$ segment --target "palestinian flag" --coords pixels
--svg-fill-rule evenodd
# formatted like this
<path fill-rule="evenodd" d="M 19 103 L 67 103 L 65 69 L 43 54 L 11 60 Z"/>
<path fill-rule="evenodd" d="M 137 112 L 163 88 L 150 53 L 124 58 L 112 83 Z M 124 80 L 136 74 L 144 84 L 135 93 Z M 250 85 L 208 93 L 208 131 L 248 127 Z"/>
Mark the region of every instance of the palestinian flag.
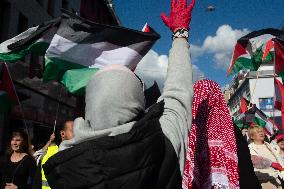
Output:
<path fill-rule="evenodd" d="M 12 107 L 14 105 L 18 105 L 19 103 L 18 97 L 16 93 L 16 91 L 7 66 L 5 63 L 0 63 L 0 111 L 6 111 Z"/>
<path fill-rule="evenodd" d="M 284 80 L 284 40 L 279 39 L 281 38 L 275 38 L 273 39 L 274 43 L 275 59 L 275 73 L 282 78 L 282 81 L 284 81 L 283 78 Z M 284 39 L 284 37 L 282 38 Z"/>
<path fill-rule="evenodd" d="M 275 98 L 274 107 L 279 110 L 283 112 L 284 112 L 284 107 L 282 107 L 282 103 L 284 99 L 284 87 L 282 83 L 276 78 L 274 78 L 275 95 Z"/>
<path fill-rule="evenodd" d="M 250 126 L 257 125 L 263 127 L 268 135 L 271 136 L 279 129 L 271 120 L 271 119 L 266 116 L 262 111 L 255 106 L 254 105 L 247 113 L 246 111 L 246 115 L 244 119 L 244 120 L 246 123 L 252 125 Z"/>
<path fill-rule="evenodd" d="M 264 128 L 266 132 L 269 136 L 272 136 L 274 133 L 274 127 L 272 123 L 268 120 L 266 116 L 261 116 L 264 115 L 258 112 L 255 113 L 254 123 Z"/>
<path fill-rule="evenodd" d="M 243 104 L 247 106 L 247 110 L 240 115 L 237 122 L 235 123 L 239 126 L 245 127 L 249 126 L 258 125 L 264 128 L 266 132 L 269 136 L 271 136 L 276 132 L 274 131 L 279 130 L 279 127 L 259 109 L 254 105 L 250 108 L 249 109 L 249 105 L 252 104 L 247 100 L 245 98 L 241 97 L 242 98 L 241 100 Z"/>
<path fill-rule="evenodd" d="M 284 129 L 284 103 L 283 105 L 284 97 L 284 87 L 282 83 L 276 78 L 274 78 L 275 97 L 274 107 L 277 109 L 281 111 L 282 115 L 281 122 L 282 120 L 282 129 Z"/>
<path fill-rule="evenodd" d="M 42 25 L 30 28 L 24 32 L 18 35 L 13 38 L 6 41 L 0 44 L 0 60 L 4 62 L 15 62 L 20 60 L 24 60 L 24 59 L 27 54 L 33 53 L 39 55 L 44 55 L 54 35 L 57 30 L 57 25 L 59 24 L 60 20 L 59 18 L 52 20 L 43 24 Z"/>
<path fill-rule="evenodd" d="M 149 26 L 147 22 L 142 29 L 143 32 L 151 32 L 150 26 Z"/>
<path fill-rule="evenodd" d="M 270 39 L 265 45 L 265 49 L 263 53 L 262 60 L 263 61 L 268 60 L 266 59 L 271 59 L 271 61 L 274 57 L 274 46 L 273 39 Z"/>
<path fill-rule="evenodd" d="M 248 129 L 250 126 L 243 121 L 244 120 L 238 119 L 240 120 L 233 120 L 233 123 L 240 129 L 244 128 Z"/>
<path fill-rule="evenodd" d="M 50 45 L 45 54 L 45 64 L 44 81 L 57 80 L 64 84 L 67 89 L 72 93 L 83 93 L 85 87 L 93 74 L 106 66 L 116 64 L 123 65 L 134 71 L 138 63 L 146 54 L 160 37 L 157 33 L 150 28 L 150 32 L 137 31 L 121 27 L 104 25 L 90 22 L 73 14 L 63 14 L 60 25 L 50 44 Z"/>
<path fill-rule="evenodd" d="M 238 73 L 241 70 L 246 70 L 246 69 L 255 71 L 259 68 L 262 63 L 268 63 L 273 62 L 273 53 L 269 51 L 269 57 L 267 54 L 264 60 L 263 59 L 263 55 L 266 47 L 266 43 L 273 38 L 284 34 L 284 31 L 276 29 L 270 28 L 266 29 L 264 29 L 252 32 L 244 36 L 238 40 L 234 50 L 230 66 L 227 73 L 227 76 L 230 75 Z"/>
<path fill-rule="evenodd" d="M 68 12 L 60 17 L 45 23 L 39 26 L 31 28 L 17 36 L 0 44 L 0 60 L 8 62 L 13 62 L 24 59 L 27 54 L 31 53 L 45 56 L 44 82 L 52 80 L 57 80 L 64 84 L 69 92 L 80 94 L 84 93 L 84 89 L 90 78 L 94 74 L 100 69 L 108 65 L 118 64 L 126 66 L 134 71 L 138 63 L 146 54 L 160 37 L 153 29 L 148 26 L 146 32 L 133 30 L 116 26 L 111 26 L 93 23 L 74 14 Z"/>
<path fill-rule="evenodd" d="M 248 111 L 249 101 L 244 98 L 241 96 L 240 99 L 240 112 L 241 114 L 247 111 Z"/>

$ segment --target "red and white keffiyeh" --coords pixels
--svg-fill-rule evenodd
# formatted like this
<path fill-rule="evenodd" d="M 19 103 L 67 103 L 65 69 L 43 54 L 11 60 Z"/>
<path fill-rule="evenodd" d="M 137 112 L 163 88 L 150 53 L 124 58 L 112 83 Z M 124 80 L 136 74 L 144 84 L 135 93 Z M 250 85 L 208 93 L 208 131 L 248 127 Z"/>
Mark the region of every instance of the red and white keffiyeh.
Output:
<path fill-rule="evenodd" d="M 194 98 L 192 108 L 192 113 L 193 119 L 191 131 L 189 132 L 188 143 L 188 149 L 183 179 L 183 189 L 208 189 L 212 188 L 229 189 L 238 189 L 239 187 L 238 163 L 236 142 L 233 125 L 229 111 L 219 86 L 216 82 L 209 80 L 201 80 L 194 84 Z"/>

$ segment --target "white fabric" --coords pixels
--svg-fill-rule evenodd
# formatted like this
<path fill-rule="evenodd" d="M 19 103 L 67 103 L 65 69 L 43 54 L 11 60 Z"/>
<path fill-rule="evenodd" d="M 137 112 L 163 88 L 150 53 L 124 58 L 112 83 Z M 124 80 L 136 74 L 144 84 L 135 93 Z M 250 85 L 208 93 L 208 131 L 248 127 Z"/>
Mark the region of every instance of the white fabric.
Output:
<path fill-rule="evenodd" d="M 261 145 L 254 144 L 254 148 L 255 148 L 258 154 L 272 161 L 273 162 L 277 162 L 277 160 L 275 156 L 273 154 L 268 148 L 265 144 L 259 144 Z"/>
<path fill-rule="evenodd" d="M 81 44 L 76 43 L 59 35 L 55 34 L 45 55 L 49 58 L 59 58 L 63 60 L 79 64 L 87 67 L 94 68 L 102 68 L 106 66 L 115 64 L 124 65 L 130 68 L 135 68 L 137 63 L 143 58 L 138 52 L 128 47 L 124 47 L 109 43 L 110 42 L 102 42 L 90 44 L 83 43 Z M 130 65 L 133 61 L 134 65 Z"/>
<path fill-rule="evenodd" d="M 279 163 L 283 168 L 284 166 L 280 156 L 279 155 L 273 148 L 269 143 L 265 142 L 264 143 L 263 145 L 258 145 L 252 142 L 249 145 L 250 154 L 253 155 L 260 156 L 266 158 L 267 158 L 273 162 L 276 162 Z M 254 168 L 254 170 L 262 173 L 266 173 L 273 177 L 277 178 L 278 176 L 283 179 L 284 178 L 284 174 L 283 171 L 278 171 L 271 167 L 264 169 L 260 169 Z"/>

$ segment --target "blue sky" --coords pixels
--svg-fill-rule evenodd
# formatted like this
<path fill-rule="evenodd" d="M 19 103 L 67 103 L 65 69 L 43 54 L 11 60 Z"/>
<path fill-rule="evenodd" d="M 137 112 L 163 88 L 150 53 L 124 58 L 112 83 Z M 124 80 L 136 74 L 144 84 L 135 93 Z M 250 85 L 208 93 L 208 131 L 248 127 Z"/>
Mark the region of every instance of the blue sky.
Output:
<path fill-rule="evenodd" d="M 205 77 L 216 81 L 222 86 L 230 82 L 231 78 L 226 78 L 226 73 L 233 47 L 237 39 L 248 32 L 269 27 L 279 28 L 280 26 L 284 27 L 284 16 L 283 12 L 284 4 L 284 0 L 200 0 L 196 0 L 196 4 L 193 12 L 190 33 L 190 42 L 192 49 L 193 64 L 197 66 L 200 71 L 204 73 Z M 168 16 L 170 9 L 170 0 L 113 0 L 116 12 L 121 21 L 123 26 L 134 29 L 141 30 L 146 21 L 161 35 L 161 39 L 156 43 L 153 49 L 158 55 L 167 55 L 171 45 L 171 32 L 163 23 L 160 18 L 160 13 L 164 11 Z M 206 12 L 207 5 L 214 5 L 217 9 L 212 12 Z"/>

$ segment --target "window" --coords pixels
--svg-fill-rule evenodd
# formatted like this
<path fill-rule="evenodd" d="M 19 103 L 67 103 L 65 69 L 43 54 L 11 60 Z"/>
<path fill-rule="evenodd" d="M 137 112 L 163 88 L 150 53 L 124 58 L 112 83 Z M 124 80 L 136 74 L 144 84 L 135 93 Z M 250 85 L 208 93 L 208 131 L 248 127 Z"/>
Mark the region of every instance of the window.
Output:
<path fill-rule="evenodd" d="M 273 103 L 274 105 L 273 101 L 273 97 L 269 98 L 259 98 L 259 108 L 262 110 L 273 110 Z"/>

